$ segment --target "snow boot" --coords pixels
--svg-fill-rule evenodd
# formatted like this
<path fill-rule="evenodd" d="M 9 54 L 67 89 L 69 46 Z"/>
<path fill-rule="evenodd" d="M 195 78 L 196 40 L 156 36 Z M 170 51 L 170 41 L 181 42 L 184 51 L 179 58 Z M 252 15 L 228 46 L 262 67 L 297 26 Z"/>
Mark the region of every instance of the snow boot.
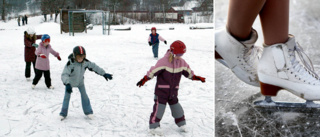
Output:
<path fill-rule="evenodd" d="M 238 78 L 246 83 L 254 86 L 259 87 L 259 82 L 257 72 L 257 67 L 259 60 L 260 54 L 261 56 L 262 51 L 260 47 L 254 45 L 254 44 L 257 40 L 258 36 L 257 32 L 253 29 L 252 28 L 250 39 L 245 41 L 239 41 L 234 38 L 226 29 L 221 29 L 216 31 L 215 36 L 215 56 L 216 60 L 232 70 L 232 71 Z"/>
<path fill-rule="evenodd" d="M 295 42 L 295 38 L 293 35 L 289 35 L 289 40 L 285 43 L 280 43 L 265 47 L 262 56 L 258 65 L 258 74 L 260 83 L 261 93 L 265 96 L 276 96 L 279 90 L 284 89 L 292 93 L 297 96 L 302 98 L 306 100 L 320 100 L 320 81 L 319 77 L 315 72 L 312 63 L 303 51 L 299 44 Z M 298 54 L 299 60 L 297 57 Z"/>

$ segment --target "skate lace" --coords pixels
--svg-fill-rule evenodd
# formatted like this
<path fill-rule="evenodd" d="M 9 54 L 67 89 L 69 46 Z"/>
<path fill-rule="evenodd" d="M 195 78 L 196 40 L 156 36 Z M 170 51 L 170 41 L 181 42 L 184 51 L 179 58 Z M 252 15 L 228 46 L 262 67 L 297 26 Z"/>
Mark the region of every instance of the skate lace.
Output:
<path fill-rule="evenodd" d="M 310 85 L 312 82 L 312 84 L 319 83 L 319 76 L 315 73 L 314 68 L 312 62 L 308 56 L 306 54 L 302 48 L 299 43 L 296 43 L 293 49 L 289 49 L 289 54 L 291 58 L 292 66 L 293 69 L 300 74 L 305 78 L 304 81 L 308 81 Z M 295 52 L 298 55 L 301 62 L 301 63 L 296 59 Z"/>
<path fill-rule="evenodd" d="M 244 53 L 244 60 L 247 64 L 253 68 L 255 68 L 251 71 L 255 71 L 256 74 L 256 70 L 258 63 L 257 64 L 256 59 L 259 59 L 261 57 L 262 53 L 262 47 L 256 46 L 252 45 L 254 46 L 252 46 L 249 48 L 245 48 L 244 51 L 245 55 Z"/>

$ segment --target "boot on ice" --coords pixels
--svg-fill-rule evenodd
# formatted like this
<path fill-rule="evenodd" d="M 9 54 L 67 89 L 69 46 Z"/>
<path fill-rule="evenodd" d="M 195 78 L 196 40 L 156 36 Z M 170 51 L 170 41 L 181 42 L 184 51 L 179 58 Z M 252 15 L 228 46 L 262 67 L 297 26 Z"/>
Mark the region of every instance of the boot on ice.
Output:
<path fill-rule="evenodd" d="M 260 84 L 261 91 L 262 95 L 267 96 L 265 102 L 273 102 L 269 96 L 276 96 L 279 90 L 284 89 L 301 98 L 307 100 L 307 104 L 313 104 L 311 101 L 320 100 L 320 83 L 319 76 L 315 72 L 312 64 L 309 58 L 304 54 L 303 50 L 295 40 L 295 36 L 289 35 L 289 40 L 285 43 L 281 43 L 272 45 L 264 48 L 264 50 L 258 66 L 258 73 Z M 295 107 L 295 104 L 289 104 L 293 107 Z"/>

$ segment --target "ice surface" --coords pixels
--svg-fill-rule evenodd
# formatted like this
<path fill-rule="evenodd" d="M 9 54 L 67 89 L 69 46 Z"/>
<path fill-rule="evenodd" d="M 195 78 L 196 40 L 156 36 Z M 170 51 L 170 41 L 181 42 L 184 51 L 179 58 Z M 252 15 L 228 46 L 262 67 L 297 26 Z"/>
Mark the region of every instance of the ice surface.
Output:
<path fill-rule="evenodd" d="M 0 136 L 36 136 L 110 136 L 141 137 L 148 136 L 148 122 L 153 106 L 155 79 L 147 82 L 145 86 L 138 88 L 136 84 L 156 62 L 153 58 L 152 51 L 147 41 L 150 31 L 145 30 L 145 25 L 131 25 L 131 31 L 112 31 L 110 36 L 102 35 L 101 26 L 95 26 L 92 30 L 88 30 L 88 34 L 82 33 L 76 33 L 74 37 L 66 33 L 61 35 L 59 24 L 51 22 L 41 23 L 42 16 L 29 18 L 28 26 L 18 27 L 15 19 L 6 23 L 0 22 L 0 132 Z M 159 57 L 163 56 L 171 43 L 175 40 L 183 40 L 187 46 L 187 53 L 183 56 L 197 75 L 206 77 L 207 83 L 182 78 L 179 93 L 179 100 L 184 109 L 188 127 L 190 132 L 181 134 L 172 117 L 168 106 L 161 123 L 162 128 L 165 132 L 165 135 L 169 137 L 194 136 L 209 137 L 213 136 L 213 45 L 213 30 L 189 30 L 189 25 L 175 24 L 166 24 L 165 26 L 175 26 L 175 30 L 165 30 L 159 31 L 160 35 L 168 41 L 168 45 L 160 42 Z M 79 91 L 74 87 L 70 102 L 68 117 L 61 122 L 59 116 L 64 94 L 64 86 L 61 81 L 61 74 L 64 66 L 67 62 L 67 58 L 77 44 L 84 46 L 87 52 L 87 58 L 115 76 L 113 80 L 107 82 L 104 78 L 89 71 L 85 74 L 85 85 L 94 113 L 94 120 L 88 120 L 82 111 Z M 55 88 L 54 90 L 47 90 L 43 77 L 33 91 L 31 87 L 31 81 L 26 81 L 24 74 L 25 65 L 24 58 L 24 52 L 23 33 L 29 26 L 33 26 L 38 34 L 50 34 L 52 48 L 60 53 L 62 61 L 58 61 L 54 56 L 50 55 L 51 74 L 52 84 Z M 31 78 L 35 77 L 33 72 Z"/>
<path fill-rule="evenodd" d="M 242 82 L 229 70 L 219 62 L 215 61 L 215 128 L 215 136 L 259 136 L 319 136 L 320 118 L 319 114 L 320 110 L 307 108 L 303 109 L 281 108 L 258 108 L 253 106 L 253 102 L 257 100 L 262 100 L 265 98 L 261 96 L 259 88 L 253 87 Z M 319 21 L 320 15 L 320 3 L 315 0 L 306 1 L 296 0 L 290 0 L 290 26 L 289 33 L 295 35 L 297 40 L 314 64 L 316 73 L 319 74 L 320 70 L 320 60 L 319 56 L 320 50 L 319 42 L 320 30 L 320 25 Z M 228 1 L 224 0 L 216 0 L 215 7 L 216 15 L 215 28 L 225 27 L 227 19 Z M 300 102 L 301 103 L 306 102 L 284 90 L 279 92 L 277 97 L 272 99 L 275 101 Z M 263 37 L 259 19 L 257 18 L 253 26 L 258 32 L 259 38 L 256 44 L 261 46 L 263 42 Z M 233 124 L 234 117 L 226 117 L 231 111 L 235 116 L 238 125 Z"/>

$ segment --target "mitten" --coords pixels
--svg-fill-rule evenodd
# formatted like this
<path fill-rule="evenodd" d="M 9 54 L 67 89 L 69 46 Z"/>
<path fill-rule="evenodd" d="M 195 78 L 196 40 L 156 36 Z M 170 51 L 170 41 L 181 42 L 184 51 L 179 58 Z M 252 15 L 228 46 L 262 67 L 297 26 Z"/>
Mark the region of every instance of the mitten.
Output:
<path fill-rule="evenodd" d="M 204 77 L 194 75 L 192 78 L 192 80 L 200 80 L 203 84 L 205 82 L 205 78 L 202 78 Z"/>
<path fill-rule="evenodd" d="M 47 58 L 46 55 L 42 54 L 40 54 L 39 57 L 43 58 Z"/>
<path fill-rule="evenodd" d="M 107 80 L 112 80 L 112 75 L 107 73 L 103 75 L 106 80 L 109 81 Z"/>
<path fill-rule="evenodd" d="M 144 85 L 146 81 L 147 82 L 149 80 L 147 76 L 145 75 L 136 85 L 140 87 Z"/>
<path fill-rule="evenodd" d="M 66 93 L 67 91 L 70 95 L 72 92 L 72 88 L 70 84 L 67 84 L 66 87 Z"/>

